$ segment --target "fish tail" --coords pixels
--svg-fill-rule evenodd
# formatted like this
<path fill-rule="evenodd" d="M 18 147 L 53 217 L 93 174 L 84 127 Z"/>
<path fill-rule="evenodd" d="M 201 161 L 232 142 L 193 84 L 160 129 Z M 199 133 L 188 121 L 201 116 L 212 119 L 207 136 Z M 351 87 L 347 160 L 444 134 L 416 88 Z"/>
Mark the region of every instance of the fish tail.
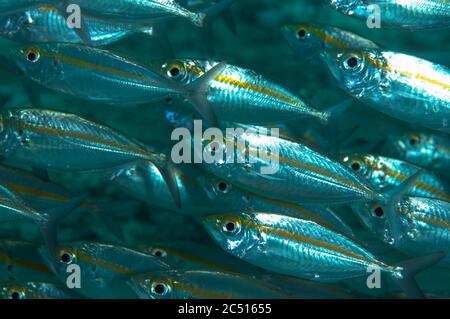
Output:
<path fill-rule="evenodd" d="M 60 221 L 70 213 L 74 211 L 85 199 L 86 195 L 85 194 L 71 200 L 63 205 L 46 211 L 46 215 L 49 216 L 40 221 L 40 230 L 42 234 L 46 248 L 51 259 L 52 264 L 56 266 L 58 261 L 57 242 L 57 230 L 56 228 Z"/>
<path fill-rule="evenodd" d="M 416 299 L 423 299 L 424 295 L 414 278 L 416 274 L 417 274 L 427 269 L 436 264 L 444 258 L 446 254 L 442 252 L 438 252 L 429 254 L 413 258 L 402 262 L 396 265 L 394 269 L 390 274 L 391 277 L 397 284 L 406 294 L 407 298 Z"/>
<path fill-rule="evenodd" d="M 382 207 L 387 218 L 388 224 L 389 229 L 393 237 L 394 241 L 394 245 L 398 242 L 401 236 L 401 219 L 397 218 L 395 210 L 398 203 L 400 203 L 402 199 L 414 186 L 418 179 L 420 179 L 423 174 L 424 170 L 419 170 L 413 175 L 404 181 L 399 185 L 388 191 L 380 195 L 380 199 L 382 202 Z"/>
<path fill-rule="evenodd" d="M 206 17 L 207 17 L 205 13 L 193 13 L 191 16 L 191 21 L 195 26 L 199 27 L 203 27 L 205 22 Z"/>
<path fill-rule="evenodd" d="M 216 21 L 220 16 L 224 21 L 229 30 L 235 35 L 237 34 L 236 22 L 229 8 L 235 3 L 239 0 L 223 0 L 201 11 L 206 14 L 205 23 L 210 25 Z"/>

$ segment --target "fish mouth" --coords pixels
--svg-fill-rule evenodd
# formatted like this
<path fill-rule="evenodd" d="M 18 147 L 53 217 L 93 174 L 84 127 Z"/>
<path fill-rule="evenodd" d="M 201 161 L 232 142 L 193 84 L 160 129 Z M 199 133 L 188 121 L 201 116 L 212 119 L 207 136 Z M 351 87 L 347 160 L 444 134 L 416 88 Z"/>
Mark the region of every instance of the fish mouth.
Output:
<path fill-rule="evenodd" d="M 338 80 L 340 79 L 340 74 L 339 69 L 337 65 L 338 61 L 337 60 L 337 52 L 334 48 L 330 50 L 326 50 L 322 51 L 319 55 L 319 57 L 324 63 L 328 68 L 332 75 Z"/>

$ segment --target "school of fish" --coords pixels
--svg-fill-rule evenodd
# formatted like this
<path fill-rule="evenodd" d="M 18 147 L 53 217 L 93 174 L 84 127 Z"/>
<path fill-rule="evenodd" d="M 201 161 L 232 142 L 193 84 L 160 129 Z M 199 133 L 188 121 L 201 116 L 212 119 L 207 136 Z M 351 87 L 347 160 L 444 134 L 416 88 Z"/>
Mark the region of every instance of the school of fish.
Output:
<path fill-rule="evenodd" d="M 20 89 L 30 103 L 17 105 L 13 94 L 0 110 L 0 219 L 8 232 L 0 228 L 0 299 L 100 299 L 119 298 L 168 299 L 409 298 L 450 298 L 450 68 L 409 52 L 396 51 L 395 45 L 374 41 L 346 28 L 320 21 L 311 14 L 310 21 L 287 21 L 273 29 L 298 63 L 295 72 L 302 73 L 305 66 L 328 75 L 329 92 L 339 91 L 341 98 L 323 106 L 310 96 L 328 93 L 297 91 L 291 82 L 258 70 L 254 65 L 238 65 L 233 57 L 216 55 L 214 44 L 221 39 L 212 29 L 219 19 L 234 37 L 239 37 L 239 9 L 258 10 L 252 0 L 0 0 L 0 37 L 9 43 L 0 47 L 0 76 Z M 378 7 L 383 28 L 412 33 L 416 31 L 448 33 L 450 26 L 450 2 L 439 0 L 325 0 L 316 6 L 340 15 L 364 29 Z M 197 240 L 150 237 L 139 243 L 129 243 L 123 226 L 135 216 L 126 214 L 133 204 L 141 207 L 144 220 L 159 215 L 155 228 L 170 228 L 169 220 L 181 220 Z M 389 134 L 378 126 L 378 142 L 355 137 L 364 125 L 347 132 L 338 124 L 356 111 L 368 122 L 374 114 L 390 119 L 398 128 L 399 134 Z M 175 24 L 200 33 L 204 53 L 178 57 L 176 46 L 168 38 Z M 165 58 L 137 59 L 132 52 L 138 41 L 126 52 L 115 50 L 114 45 L 134 37 L 157 42 Z M 123 124 L 135 119 L 146 124 L 136 134 L 111 126 L 100 117 L 87 117 L 97 105 L 101 112 L 115 114 Z M 100 227 L 114 240 L 79 239 L 61 234 L 61 228 L 69 223 L 74 232 L 94 233 Z M 420 273 L 443 274 L 441 291 L 415 276 Z M 102 181 L 95 191 L 73 187 L 80 178 Z M 284 68 L 282 56 L 275 56 L 264 63 L 278 70 Z M 116 202 L 100 200 L 110 187 L 121 195 Z M 64 109 L 48 102 L 47 95 L 65 97 Z M 37 233 L 30 239 L 14 236 L 22 226 Z M 86 114 L 71 110 L 71 102 L 86 106 Z M 240 54 L 248 48 L 235 46 L 230 52 Z M 76 225 L 79 217 L 92 221 Z M 282 3 L 274 0 L 273 11 Z"/>

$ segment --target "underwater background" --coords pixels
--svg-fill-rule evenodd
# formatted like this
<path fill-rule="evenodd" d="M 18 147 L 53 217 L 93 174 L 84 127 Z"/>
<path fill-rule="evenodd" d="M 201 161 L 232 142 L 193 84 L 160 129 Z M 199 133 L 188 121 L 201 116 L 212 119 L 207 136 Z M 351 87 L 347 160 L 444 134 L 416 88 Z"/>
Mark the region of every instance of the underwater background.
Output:
<path fill-rule="evenodd" d="M 331 8 L 324 1 L 306 0 L 238 0 L 231 8 L 238 31 L 234 35 L 222 20 L 214 24 L 211 43 L 206 43 L 196 27 L 186 21 L 173 21 L 167 31 L 176 58 L 210 58 L 254 70 L 302 97 L 313 106 L 322 109 L 341 102 L 348 98 L 347 93 L 340 89 L 327 69 L 319 64 L 310 63 L 296 55 L 289 46 L 281 32 L 281 26 L 288 23 L 317 22 L 333 25 L 356 33 L 386 48 L 415 55 L 450 67 L 450 33 L 448 29 L 436 30 L 368 29 L 363 21 L 342 15 Z M 109 211 L 108 217 L 118 226 L 123 234 L 123 240 L 114 236 L 102 222 L 90 214 L 82 212 L 69 215 L 61 224 L 58 232 L 60 241 L 96 241 L 132 247 L 158 242 L 187 240 L 215 246 L 201 225 L 191 216 L 166 210 L 157 205 L 141 201 L 126 193 L 102 174 L 58 173 L 50 172 L 51 180 L 59 183 L 76 192 L 89 194 L 89 200 L 105 204 Z M 151 104 L 134 108 L 122 108 L 81 100 L 40 87 L 38 91 L 41 99 L 41 107 L 78 114 L 116 129 L 128 136 L 150 145 L 168 150 L 172 144 L 170 137 L 173 128 L 165 119 L 167 110 L 183 111 L 186 106 L 176 102 L 170 104 L 162 103 Z M 339 134 L 345 137 L 339 144 L 339 153 L 364 153 L 376 151 L 383 155 L 383 148 L 375 148 L 390 135 L 414 132 L 417 128 L 376 111 L 356 101 L 339 118 Z M 168 58 L 167 51 L 158 39 L 144 34 L 136 34 L 104 47 L 144 62 Z M 430 296 L 440 298 L 450 297 L 450 270 L 438 266 L 416 277 L 421 289 Z M 33 106 L 19 83 L 6 73 L 0 73 L 0 98 L 4 108 L 23 108 Z M 380 289 L 366 290 L 364 278 L 346 280 L 337 286 L 353 287 L 352 293 L 358 297 L 391 297 L 401 293 L 393 283 Z M 0 225 L 1 237 L 41 242 L 40 234 L 33 225 L 23 222 Z M 387 260 L 400 260 L 407 257 L 389 249 L 368 236 L 365 243 L 373 248 L 373 252 Z M 348 223 L 356 234 L 367 233 L 349 208 L 339 207 L 339 216 Z M 307 120 L 301 120 L 290 126 L 300 132 L 308 125 L 318 125 Z M 0 39 L 0 47 L 5 49 L 14 43 L 5 39 Z"/>

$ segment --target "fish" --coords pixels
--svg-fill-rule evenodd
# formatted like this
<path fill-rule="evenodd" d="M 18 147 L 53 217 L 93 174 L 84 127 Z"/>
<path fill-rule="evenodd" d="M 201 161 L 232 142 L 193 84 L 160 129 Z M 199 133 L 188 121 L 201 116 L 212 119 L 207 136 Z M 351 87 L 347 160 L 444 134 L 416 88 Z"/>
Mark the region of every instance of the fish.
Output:
<path fill-rule="evenodd" d="M 352 208 L 365 226 L 383 242 L 407 254 L 418 255 L 440 250 L 446 253 L 450 252 L 450 202 L 433 198 L 406 196 L 395 208 L 394 222 L 398 225 L 398 233 L 394 234 L 389 222 L 389 218 L 381 207 L 374 203 L 355 204 Z M 450 259 L 447 254 L 442 263 L 450 266 Z"/>
<path fill-rule="evenodd" d="M 26 241 L 10 240 L 1 239 L 0 244 L 0 268 L 4 270 L 0 272 L 0 282 L 19 282 L 40 281 L 57 284 L 59 281 L 55 276 L 44 260 L 38 252 L 41 245 L 36 243 Z"/>
<path fill-rule="evenodd" d="M 51 0 L 2 0 L 0 3 L 0 12 L 4 15 L 12 14 L 17 12 L 20 11 L 27 9 L 35 8 L 40 6 L 49 4 L 49 1 L 53 1 Z"/>
<path fill-rule="evenodd" d="M 450 132 L 450 70 L 446 67 L 410 55 L 379 49 L 346 50 L 338 49 L 329 49 L 323 52 L 322 57 L 335 79 L 344 90 L 354 97 L 378 111 L 405 122 L 448 133 Z"/>
<path fill-rule="evenodd" d="M 412 0 L 408 1 L 396 0 L 373 0 L 369 1 L 361 0 L 329 0 L 329 5 L 336 10 L 346 15 L 355 17 L 361 20 L 368 21 L 372 18 L 375 13 L 379 15 L 381 27 L 404 28 L 416 30 L 421 29 L 426 29 L 445 28 L 450 27 L 450 9 L 446 1 L 436 0 Z"/>
<path fill-rule="evenodd" d="M 78 265 L 80 269 L 80 288 L 76 290 L 85 297 L 94 298 L 136 298 L 135 293 L 130 289 L 126 283 L 129 277 L 143 273 L 164 270 L 171 268 L 166 263 L 155 257 L 132 249 L 120 246 L 91 242 L 70 242 L 62 243 L 58 248 L 58 254 L 59 258 L 57 263 L 53 263 L 46 252 L 41 249 L 40 252 L 45 261 L 63 283 L 65 283 L 69 274 L 66 271 L 69 265 Z"/>
<path fill-rule="evenodd" d="M 51 257 L 54 257 L 56 252 L 57 238 L 57 233 L 56 229 L 59 222 L 81 204 L 85 198 L 85 195 L 74 198 L 69 202 L 60 206 L 39 211 L 32 208 L 16 193 L 3 185 L 0 185 L 0 222 L 11 222 L 20 220 L 24 220 L 35 224 L 39 230 L 45 243 L 45 247 Z"/>
<path fill-rule="evenodd" d="M 313 118 L 325 124 L 331 115 L 329 111 L 320 111 L 306 104 L 303 100 L 282 86 L 266 78 L 254 71 L 229 64 L 226 64 L 225 69 L 211 81 L 207 91 L 207 100 L 212 113 L 221 121 L 230 121 L 249 124 L 267 124 L 305 118 Z M 196 81 L 206 73 L 218 66 L 220 62 L 209 60 L 175 59 L 176 60 L 151 61 L 150 63 L 154 68 L 180 84 L 187 86 Z"/>
<path fill-rule="evenodd" d="M 149 162 L 137 162 L 123 167 L 114 172 L 111 181 L 131 195 L 152 205 L 197 218 L 203 216 L 214 213 L 219 209 L 223 211 L 229 211 L 244 210 L 248 211 L 273 210 L 283 214 L 300 217 L 313 220 L 332 229 L 352 235 L 352 230 L 331 208 L 299 205 L 257 194 L 248 191 L 213 175 L 203 173 L 199 170 L 185 165 L 177 165 L 175 172 L 181 200 L 180 207 L 176 207 L 171 197 L 169 190 L 157 168 Z"/>
<path fill-rule="evenodd" d="M 230 255 L 223 254 L 222 250 L 216 246 L 204 243 L 200 243 L 189 241 L 168 241 L 166 242 L 157 242 L 146 245 L 139 245 L 137 249 L 160 259 L 167 264 L 173 269 L 182 270 L 187 270 L 191 269 L 246 274 L 252 276 L 262 272 L 263 270 L 240 260 Z"/>
<path fill-rule="evenodd" d="M 171 271 L 158 272 L 136 276 L 131 279 L 129 284 L 136 292 L 141 299 L 279 299 L 287 298 L 284 294 L 259 281 L 252 277 L 240 274 L 215 271 L 195 270 L 169 270 Z"/>
<path fill-rule="evenodd" d="M 89 47 L 78 44 L 57 43 L 53 44 L 39 44 L 16 46 L 12 48 L 5 54 L 6 58 L 19 68 L 25 77 L 46 87 L 81 99 L 108 104 L 116 106 L 128 107 L 163 101 L 170 97 L 181 97 L 189 102 L 199 113 L 204 115 L 211 123 L 216 123 L 216 119 L 210 114 L 206 94 L 211 82 L 226 66 L 223 62 L 217 65 L 188 86 L 184 86 L 147 66 L 107 50 Z"/>
<path fill-rule="evenodd" d="M 252 213 L 219 214 L 206 217 L 203 221 L 203 225 L 214 241 L 227 252 L 244 260 L 258 266 L 274 272 L 320 282 L 337 282 L 344 279 L 365 276 L 368 268 L 373 267 L 390 276 L 399 286 L 403 288 L 410 298 L 420 298 L 424 296 L 414 282 L 413 275 L 437 263 L 446 255 L 442 251 L 420 257 L 394 265 L 388 264 L 378 259 L 366 249 L 345 236 L 334 232 L 311 221 L 270 213 L 256 212 Z"/>
<path fill-rule="evenodd" d="M 262 130 L 256 131 L 248 130 L 232 136 L 222 133 L 224 141 L 213 139 L 202 139 L 203 153 L 212 154 L 213 148 L 223 150 L 217 154 L 211 164 L 203 160 L 200 165 L 203 169 L 231 183 L 254 193 L 280 200 L 297 204 L 326 206 L 349 203 L 360 201 L 385 201 L 388 197 L 373 190 L 349 168 L 301 144 L 279 138 L 275 135 L 270 135 Z M 194 152 L 195 162 L 200 162 L 198 157 L 199 152 Z M 195 137 L 192 145 L 197 146 Z"/>
<path fill-rule="evenodd" d="M 318 23 L 300 23 L 298 24 L 290 24 L 282 26 L 282 34 L 297 56 L 310 61 L 316 62 L 320 62 L 320 55 L 323 50 L 333 48 L 343 48 L 347 49 L 354 48 L 360 49 L 369 48 L 378 48 L 377 44 L 352 32 L 330 25 Z"/>
<path fill-rule="evenodd" d="M 416 166 L 403 161 L 387 157 L 368 154 L 361 155 L 357 154 L 352 155 L 344 155 L 343 162 L 362 178 L 369 182 L 371 188 L 379 192 L 383 192 L 386 190 L 399 185 L 409 177 L 421 169 Z M 450 196 L 448 190 L 448 185 L 442 182 L 438 177 L 430 173 L 424 172 L 421 176 L 410 190 L 407 195 L 415 196 L 436 198 L 448 201 L 450 201 Z"/>
<path fill-rule="evenodd" d="M 88 14 L 96 17 L 115 22 L 125 22 L 135 24 L 143 23 L 173 16 L 183 17 L 191 22 L 198 27 L 202 27 L 205 14 L 192 12 L 183 7 L 173 0 L 117 0 L 112 3 L 107 0 L 72 0 L 67 3 L 80 6 L 82 14 Z M 59 0 L 51 0 L 54 2 Z"/>
<path fill-rule="evenodd" d="M 75 294 L 62 286 L 56 285 L 52 283 L 38 282 L 17 282 L 12 283 L 0 283 L 0 299 L 80 299 L 80 297 Z"/>
<path fill-rule="evenodd" d="M 48 177 L 44 178 L 25 170 L 19 169 L 4 165 L 0 165 L 0 183 L 18 194 L 32 208 L 39 211 L 62 206 L 70 202 L 81 195 L 69 190 L 60 184 L 50 181 Z M 110 218 L 110 214 L 114 207 L 108 203 L 98 203 L 87 199 L 82 202 L 76 210 L 78 211 L 82 210 L 89 213 L 103 224 L 118 238 L 122 239 L 123 235 L 121 231 Z"/>
<path fill-rule="evenodd" d="M 16 13 L 0 17 L 0 35 L 14 41 L 25 43 L 45 43 L 58 42 L 82 44 L 83 40 L 73 28 L 69 27 L 65 16 L 61 15 L 55 7 L 49 6 L 42 6 L 37 8 Z M 110 44 L 120 40 L 136 33 L 143 33 L 147 34 L 152 33 L 152 26 L 137 27 L 122 23 L 115 23 L 84 15 L 84 22 L 87 26 L 89 32 L 90 42 L 92 46 L 102 46 Z"/>
<path fill-rule="evenodd" d="M 171 165 L 165 155 L 130 139 L 110 128 L 90 121 L 76 115 L 49 110 L 33 109 L 16 109 L 4 111 L 1 115 L 2 131 L 1 136 L 3 145 L 1 152 L 3 156 L 39 169 L 51 169 L 63 171 L 91 171 L 112 168 L 137 159 L 147 159 L 156 164 L 169 184 L 175 200 L 178 204 L 178 191 L 172 183 Z"/>
<path fill-rule="evenodd" d="M 401 159 L 426 169 L 431 170 L 442 176 L 450 176 L 450 172 L 448 168 L 450 167 L 450 143 L 446 137 L 424 132 L 416 132 L 408 134 L 391 136 L 386 139 L 384 147 L 387 154 Z"/>

